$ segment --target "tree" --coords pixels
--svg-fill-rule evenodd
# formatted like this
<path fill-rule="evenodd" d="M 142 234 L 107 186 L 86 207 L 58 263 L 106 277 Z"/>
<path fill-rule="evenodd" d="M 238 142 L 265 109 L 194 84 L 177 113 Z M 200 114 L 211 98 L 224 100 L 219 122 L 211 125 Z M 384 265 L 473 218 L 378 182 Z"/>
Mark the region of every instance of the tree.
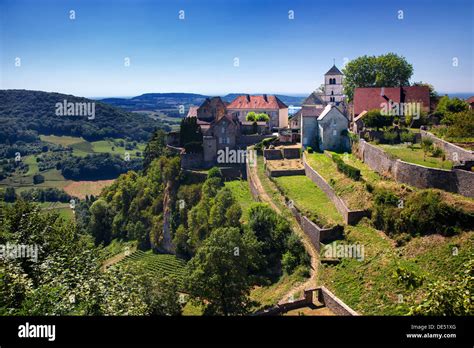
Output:
<path fill-rule="evenodd" d="M 415 82 L 411 85 L 416 86 L 426 86 L 429 88 L 430 98 L 434 98 L 438 97 L 438 94 L 435 89 L 433 85 L 428 83 L 425 83 L 421 81 L 417 82 Z"/>
<path fill-rule="evenodd" d="M 213 167 L 208 171 L 207 178 L 208 179 L 212 178 L 217 177 L 222 179 L 222 175 L 221 170 L 217 167 Z"/>
<path fill-rule="evenodd" d="M 243 236 L 238 228 L 219 228 L 214 230 L 199 249 L 196 254 L 188 263 L 188 275 L 185 282 L 187 290 L 193 299 L 205 307 L 204 314 L 209 315 L 242 315 L 248 313 L 252 304 L 249 295 L 252 283 L 249 271 L 256 262 L 257 253 L 255 241 L 251 242 L 251 235 Z"/>
<path fill-rule="evenodd" d="M 112 230 L 111 232 L 112 218 L 113 214 L 109 211 L 109 207 L 106 201 L 99 199 L 93 203 L 90 208 L 91 216 L 90 224 L 89 226 L 91 234 L 95 239 L 96 246 L 101 243 L 110 244 L 111 239 Z"/>
<path fill-rule="evenodd" d="M 226 218 L 226 213 L 229 209 L 235 202 L 234 198 L 231 191 L 227 188 L 223 187 L 217 194 L 215 198 L 214 203 L 210 210 L 209 220 L 209 224 L 212 228 L 216 228 L 220 227 L 229 226 L 229 222 Z"/>
<path fill-rule="evenodd" d="M 248 112 L 246 116 L 246 121 L 253 122 L 257 121 L 256 120 L 256 113 L 252 111 L 250 112 Z"/>
<path fill-rule="evenodd" d="M 182 119 L 180 127 L 180 142 L 181 146 L 185 146 L 189 143 L 197 143 L 202 144 L 202 140 L 203 138 L 200 127 L 197 123 L 197 117 L 187 117 Z"/>
<path fill-rule="evenodd" d="M 349 102 L 353 100 L 354 90 L 357 87 L 396 87 L 409 85 L 409 80 L 413 73 L 413 66 L 407 62 L 405 58 L 392 53 L 378 56 L 365 56 L 359 57 L 347 63 L 343 70 L 344 76 L 344 93 L 348 98 Z"/>
<path fill-rule="evenodd" d="M 443 96 L 439 101 L 436 109 L 436 113 L 441 114 L 443 118 L 441 122 L 445 124 L 449 124 L 449 115 L 455 113 L 463 112 L 469 110 L 469 104 L 466 102 L 458 98 L 453 98 L 451 99 L 447 96 Z M 448 120 L 444 120 L 445 117 Z"/>
<path fill-rule="evenodd" d="M 166 133 L 162 130 L 156 130 L 153 135 L 149 142 L 148 142 L 144 151 L 143 170 L 146 172 L 152 161 L 156 159 L 165 154 L 166 144 Z"/>
<path fill-rule="evenodd" d="M 425 137 L 423 139 L 422 137 L 421 145 L 424 155 L 424 160 L 426 160 L 426 154 L 430 151 L 432 150 L 433 140 L 429 138 Z"/>
<path fill-rule="evenodd" d="M 256 115 L 255 121 L 260 122 L 268 122 L 270 120 L 269 116 L 265 113 L 260 113 Z"/>
<path fill-rule="evenodd" d="M 35 185 L 39 184 L 44 183 L 45 179 L 43 178 L 45 177 L 40 174 L 35 174 L 33 177 L 33 184 Z"/>
<path fill-rule="evenodd" d="M 381 128 L 386 127 L 392 125 L 393 121 L 393 116 L 383 115 L 381 114 L 380 110 L 376 109 L 375 109 L 368 111 L 368 112 L 364 117 L 363 119 L 365 127 L 372 128 L 376 128 L 378 131 L 380 127 Z"/>

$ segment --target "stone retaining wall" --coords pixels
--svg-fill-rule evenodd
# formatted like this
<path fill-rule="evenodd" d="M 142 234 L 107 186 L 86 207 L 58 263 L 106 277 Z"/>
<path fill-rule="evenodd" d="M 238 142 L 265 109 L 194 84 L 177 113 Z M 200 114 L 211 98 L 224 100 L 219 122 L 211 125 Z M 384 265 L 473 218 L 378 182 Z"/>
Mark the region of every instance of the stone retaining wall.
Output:
<path fill-rule="evenodd" d="M 330 309 L 335 315 L 344 316 L 360 316 L 357 312 L 353 310 L 323 286 L 312 289 L 305 289 L 303 298 L 290 302 L 286 302 L 280 303 L 273 307 L 255 313 L 256 316 L 263 316 L 280 315 L 292 310 L 308 307 L 315 304 L 314 297 L 316 295 L 319 302 L 324 306 Z"/>
<path fill-rule="evenodd" d="M 346 224 L 354 225 L 364 217 L 368 216 L 368 212 L 364 210 L 350 210 L 346 205 L 344 201 L 337 195 L 333 189 L 324 179 L 324 178 L 307 163 L 305 154 L 303 154 L 303 162 L 305 169 L 305 175 L 313 181 L 328 197 L 333 203 L 342 216 Z"/>
<path fill-rule="evenodd" d="M 279 160 L 283 159 L 283 155 L 280 149 L 264 149 L 263 151 L 263 155 L 265 159 L 270 160 Z"/>
<path fill-rule="evenodd" d="M 277 170 L 270 170 L 268 167 L 266 170 L 267 175 L 273 177 L 289 176 L 300 175 L 305 175 L 305 170 L 303 169 L 297 169 Z"/>
<path fill-rule="evenodd" d="M 432 139 L 433 143 L 437 146 L 443 149 L 443 151 L 447 154 L 447 158 L 452 161 L 456 162 L 465 161 L 474 161 L 474 152 L 460 147 L 454 144 L 448 142 L 435 136 L 435 135 L 427 131 L 421 130 L 420 132 L 422 138 L 428 138 Z"/>
<path fill-rule="evenodd" d="M 397 181 L 419 188 L 436 188 L 474 198 L 474 172 L 457 169 L 451 170 L 432 168 L 405 162 L 390 156 L 382 149 L 368 143 L 361 138 L 357 152 L 358 157 L 373 170 L 384 176 L 389 176 Z"/>
<path fill-rule="evenodd" d="M 331 310 L 334 314 L 342 316 L 358 316 L 359 314 L 353 310 L 341 300 L 326 288 L 324 286 L 320 286 L 318 293 L 318 301 L 325 305 L 325 306 Z"/>

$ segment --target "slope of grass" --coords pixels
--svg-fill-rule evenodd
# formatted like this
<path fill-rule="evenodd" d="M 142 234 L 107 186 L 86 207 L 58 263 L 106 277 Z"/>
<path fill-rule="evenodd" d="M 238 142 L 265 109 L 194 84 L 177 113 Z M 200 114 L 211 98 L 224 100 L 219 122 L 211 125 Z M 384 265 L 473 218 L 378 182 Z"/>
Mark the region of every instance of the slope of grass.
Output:
<path fill-rule="evenodd" d="M 442 169 L 451 169 L 453 164 L 451 161 L 445 160 L 435 157 L 431 157 L 429 153 L 428 153 L 425 158 L 424 153 L 419 144 L 415 144 L 411 150 L 408 146 L 404 144 L 392 145 L 382 144 L 378 146 L 388 153 L 403 161 L 428 167 Z"/>
<path fill-rule="evenodd" d="M 315 214 L 328 225 L 342 224 L 343 220 L 336 208 L 323 191 L 313 183 L 310 179 L 303 175 L 296 176 L 275 177 L 276 184 L 280 186 L 285 193 L 294 203 L 297 208 L 307 215 Z"/>
<path fill-rule="evenodd" d="M 363 261 L 344 257 L 337 266 L 322 265 L 319 275 L 320 282 L 332 291 L 353 309 L 365 315 L 404 315 L 408 313 L 410 305 L 417 303 L 425 297 L 428 283 L 440 279 L 450 279 L 459 270 L 462 263 L 473 256 L 474 248 L 474 234 L 470 232 L 465 232 L 457 236 L 447 238 L 436 235 L 414 238 L 404 246 L 397 248 L 383 233 L 372 228 L 364 221 L 355 226 L 347 226 L 346 231 L 346 242 L 352 244 L 359 243 L 363 245 L 365 257 Z M 397 281 L 393 274 L 400 267 L 406 269 L 424 279 L 421 287 L 410 289 Z M 457 256 L 453 256 L 453 246 L 458 246 L 459 252 Z"/>
<path fill-rule="evenodd" d="M 356 181 L 348 177 L 344 174 L 338 171 L 336 165 L 333 160 L 323 153 L 314 153 L 310 154 L 306 153 L 307 163 L 314 169 L 332 186 L 338 196 L 342 198 L 349 208 L 354 210 L 361 209 L 363 210 L 371 207 L 371 201 L 372 195 L 367 191 L 363 181 Z M 350 155 L 343 155 L 343 159 Z M 363 176 L 362 179 L 366 179 Z"/>
<path fill-rule="evenodd" d="M 243 180 L 234 180 L 225 182 L 225 187 L 229 188 L 237 202 L 240 204 L 242 211 L 242 215 L 241 222 L 248 222 L 248 209 L 253 202 L 255 202 L 251 194 L 248 182 Z"/>

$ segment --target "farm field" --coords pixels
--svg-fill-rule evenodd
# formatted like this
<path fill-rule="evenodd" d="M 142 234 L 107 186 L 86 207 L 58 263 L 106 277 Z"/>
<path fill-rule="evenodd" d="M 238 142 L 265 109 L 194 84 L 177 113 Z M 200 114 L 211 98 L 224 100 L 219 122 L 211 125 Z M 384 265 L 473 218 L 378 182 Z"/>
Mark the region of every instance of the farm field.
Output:
<path fill-rule="evenodd" d="M 243 223 L 248 221 L 248 209 L 254 201 L 250 191 L 249 185 L 247 181 L 239 180 L 234 180 L 232 181 L 226 181 L 224 186 L 230 189 L 234 197 L 240 205 L 242 210 L 242 215 L 241 219 Z"/>
<path fill-rule="evenodd" d="M 173 255 L 167 254 L 156 254 L 151 251 L 145 251 L 137 250 L 131 254 L 123 259 L 117 264 L 122 264 L 132 262 L 141 262 L 144 268 L 154 273 L 158 276 L 174 276 L 181 287 L 183 284 L 183 280 L 186 262 L 182 260 Z"/>
<path fill-rule="evenodd" d="M 67 181 L 66 185 L 63 188 L 65 192 L 72 196 L 77 197 L 81 199 L 85 199 L 87 195 L 89 196 L 91 195 L 98 196 L 104 188 L 111 185 L 115 180 L 100 180 L 96 181 Z"/>
<path fill-rule="evenodd" d="M 74 214 L 68 203 L 54 202 L 45 202 L 43 203 L 39 203 L 40 207 L 41 206 L 43 211 L 48 212 L 55 212 L 59 213 L 60 216 L 67 220 L 73 219 L 74 218 Z"/>
<path fill-rule="evenodd" d="M 310 216 L 314 214 L 321 220 L 325 222 L 325 226 L 330 226 L 343 223 L 342 217 L 339 213 L 334 205 L 322 190 L 318 187 L 308 178 L 304 175 L 299 175 L 297 176 L 286 176 L 274 178 L 274 180 L 282 190 L 294 203 L 296 207 L 304 212 L 305 214 Z"/>
<path fill-rule="evenodd" d="M 371 207 L 371 203 L 372 195 L 367 190 L 363 181 L 356 181 L 348 177 L 344 174 L 338 171 L 336 165 L 333 160 L 323 153 L 309 153 L 305 152 L 308 164 L 322 176 L 333 188 L 338 196 L 343 199 L 350 209 L 358 210 L 359 209 L 363 210 Z M 342 158 L 348 157 L 350 155 L 343 155 Z M 375 178 L 371 172 L 370 175 L 374 180 Z M 365 179 L 363 172 L 362 175 L 362 179 Z M 364 173 L 368 176 L 369 172 Z"/>
<path fill-rule="evenodd" d="M 42 141 L 61 145 L 66 147 L 68 146 L 73 149 L 73 155 L 81 157 L 94 153 L 108 153 L 120 155 L 124 155 L 126 151 L 129 152 L 131 158 L 137 157 L 137 152 L 143 152 L 146 145 L 143 143 L 138 143 L 136 148 L 127 151 L 124 146 L 119 146 L 118 143 L 121 142 L 125 145 L 125 140 L 121 139 L 114 139 L 117 143 L 117 144 L 109 140 L 104 140 L 89 142 L 81 137 L 61 136 L 56 136 L 52 135 L 48 136 L 42 135 L 40 137 Z"/>
<path fill-rule="evenodd" d="M 395 157 L 407 162 L 433 168 L 446 169 L 448 170 L 452 168 L 453 164 L 451 161 L 436 157 L 432 157 L 429 152 L 425 157 L 420 145 L 420 144 L 413 145 L 413 149 L 408 148 L 408 146 L 404 144 L 394 145 L 380 144 L 376 146 L 378 146 L 388 153 Z"/>

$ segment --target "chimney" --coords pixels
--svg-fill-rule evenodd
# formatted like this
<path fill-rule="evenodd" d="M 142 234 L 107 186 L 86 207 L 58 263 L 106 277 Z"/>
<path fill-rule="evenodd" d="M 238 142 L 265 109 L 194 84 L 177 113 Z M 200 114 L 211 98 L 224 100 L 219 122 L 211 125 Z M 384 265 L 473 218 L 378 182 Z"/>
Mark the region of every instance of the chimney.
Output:
<path fill-rule="evenodd" d="M 264 94 L 263 97 L 266 103 L 267 101 L 268 103 L 268 99 L 266 94 Z"/>
<path fill-rule="evenodd" d="M 381 93 L 380 96 L 383 97 L 385 95 L 385 91 L 383 86 L 381 89 Z"/>
<path fill-rule="evenodd" d="M 250 102 L 250 96 L 248 93 L 246 96 L 248 102 Z"/>

